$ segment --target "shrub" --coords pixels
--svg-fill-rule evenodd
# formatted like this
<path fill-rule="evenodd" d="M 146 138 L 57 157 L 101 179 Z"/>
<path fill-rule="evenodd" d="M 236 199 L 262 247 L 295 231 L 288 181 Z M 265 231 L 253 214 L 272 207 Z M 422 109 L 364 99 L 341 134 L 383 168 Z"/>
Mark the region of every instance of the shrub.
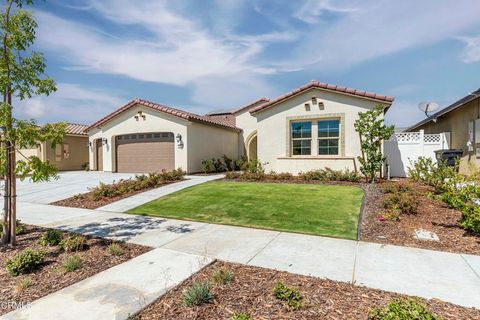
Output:
<path fill-rule="evenodd" d="M 124 254 L 124 251 L 120 245 L 116 243 L 110 243 L 112 244 L 108 245 L 107 249 L 110 254 L 115 256 L 119 256 Z"/>
<path fill-rule="evenodd" d="M 381 205 L 386 209 L 392 209 L 399 210 L 403 214 L 416 214 L 418 206 L 418 200 L 413 196 L 405 193 L 401 193 L 397 192 L 398 193 L 391 193 L 386 196 Z"/>
<path fill-rule="evenodd" d="M 222 172 L 226 171 L 226 167 L 222 160 L 223 159 L 217 158 L 212 158 L 213 165 L 214 169 L 214 172 Z"/>
<path fill-rule="evenodd" d="M 84 250 L 87 246 L 86 239 L 84 236 L 78 235 L 73 235 L 61 241 L 60 246 L 64 251 L 69 252 L 75 252 Z"/>
<path fill-rule="evenodd" d="M 80 268 L 82 264 L 82 262 L 81 258 L 77 255 L 73 255 L 66 258 L 62 264 L 62 266 L 66 273 L 67 272 L 72 272 Z"/>
<path fill-rule="evenodd" d="M 233 277 L 233 273 L 231 271 L 224 268 L 217 268 L 213 271 L 212 278 L 212 282 L 213 282 L 220 285 L 224 285 L 228 284 L 232 281 Z"/>
<path fill-rule="evenodd" d="M 44 251 L 27 248 L 6 261 L 6 269 L 11 276 L 17 276 L 21 274 L 25 274 L 30 272 L 38 268 L 43 262 L 46 254 Z"/>
<path fill-rule="evenodd" d="M 213 161 L 209 159 L 206 159 L 201 161 L 202 169 L 206 175 L 208 173 L 214 172 L 215 168 L 214 167 Z"/>
<path fill-rule="evenodd" d="M 226 173 L 225 178 L 228 179 L 235 180 L 240 178 L 241 177 L 241 173 L 239 172 L 231 171 Z"/>
<path fill-rule="evenodd" d="M 391 181 L 384 183 L 382 186 L 382 191 L 385 193 L 391 193 L 408 192 L 412 190 L 411 186 L 407 183 L 403 182 L 396 182 Z"/>
<path fill-rule="evenodd" d="M 55 246 L 60 244 L 62 240 L 63 236 L 62 232 L 55 230 L 51 229 L 44 232 L 40 237 L 39 243 L 44 246 Z"/>
<path fill-rule="evenodd" d="M 16 222 L 16 235 L 20 235 L 24 233 L 25 231 L 25 227 L 23 223 L 20 222 L 22 221 L 17 219 Z M 0 221 L 0 239 L 3 235 L 3 221 L 4 220 Z"/>
<path fill-rule="evenodd" d="M 199 305 L 210 302 L 213 298 L 208 281 L 196 281 L 188 288 L 187 288 L 183 294 L 183 304 L 188 307 L 194 306 L 195 305 Z"/>
<path fill-rule="evenodd" d="M 230 319 L 233 320 L 250 320 L 254 319 L 247 313 L 245 312 L 242 312 L 238 313 L 234 313 Z"/>
<path fill-rule="evenodd" d="M 289 287 L 280 282 L 277 282 L 273 290 L 274 294 L 276 298 L 285 302 L 286 302 L 286 304 L 294 309 L 298 309 L 301 306 L 303 298 L 299 290 L 295 288 Z"/>
<path fill-rule="evenodd" d="M 33 283 L 30 277 L 27 277 L 23 278 L 19 281 L 17 283 L 15 288 L 17 292 L 21 292 L 25 291 L 25 290 L 33 285 Z"/>
<path fill-rule="evenodd" d="M 369 320 L 409 320 L 413 319 L 418 320 L 438 320 L 441 318 L 433 313 L 416 299 L 394 299 L 383 309 L 378 308 L 374 308 L 369 314 Z"/>
<path fill-rule="evenodd" d="M 315 170 L 299 173 L 299 178 L 305 181 L 326 181 L 324 182 L 333 181 L 338 181 L 357 182 L 360 180 L 360 176 L 354 171 L 348 169 L 344 170 L 335 170 L 328 168 L 323 169 Z"/>
<path fill-rule="evenodd" d="M 223 158 L 224 165 L 226 170 L 229 171 L 233 171 L 234 169 L 234 161 L 232 159 L 225 155 L 223 155 L 222 160 Z"/>

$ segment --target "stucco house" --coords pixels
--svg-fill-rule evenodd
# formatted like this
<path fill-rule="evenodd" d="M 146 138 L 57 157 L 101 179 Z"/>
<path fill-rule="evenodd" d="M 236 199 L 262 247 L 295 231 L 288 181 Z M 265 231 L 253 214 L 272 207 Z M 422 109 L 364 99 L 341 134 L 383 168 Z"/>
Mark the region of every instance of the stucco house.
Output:
<path fill-rule="evenodd" d="M 236 159 L 244 155 L 251 159 L 257 159 L 265 164 L 265 169 L 269 171 L 298 173 L 304 171 L 328 167 L 335 169 L 357 169 L 356 157 L 361 154 L 359 139 L 354 127 L 354 123 L 360 112 L 370 110 L 379 104 L 383 105 L 386 112 L 395 98 L 369 92 L 312 81 L 307 84 L 272 100 L 263 98 L 232 111 L 199 115 L 140 99 L 135 99 L 88 127 L 90 150 L 89 154 L 91 170 L 99 170 L 123 172 L 147 172 L 180 168 L 190 173 L 201 171 L 201 160 L 226 155 L 231 158 Z"/>
<path fill-rule="evenodd" d="M 57 144 L 54 149 L 48 142 L 39 143 L 35 146 L 17 151 L 16 159 L 20 159 L 34 155 L 39 157 L 43 161 L 47 161 L 56 166 L 59 171 L 82 170 L 88 163 L 88 135 L 85 130 L 89 126 L 81 124 L 68 123 L 66 129 L 64 140 L 61 144 Z"/>
<path fill-rule="evenodd" d="M 424 130 L 425 134 L 441 133 L 446 132 L 450 133 L 450 149 L 461 149 L 463 152 L 460 169 L 463 172 L 468 172 L 468 165 L 480 166 L 480 88 L 439 111 L 427 118 L 406 129 L 407 132 Z"/>

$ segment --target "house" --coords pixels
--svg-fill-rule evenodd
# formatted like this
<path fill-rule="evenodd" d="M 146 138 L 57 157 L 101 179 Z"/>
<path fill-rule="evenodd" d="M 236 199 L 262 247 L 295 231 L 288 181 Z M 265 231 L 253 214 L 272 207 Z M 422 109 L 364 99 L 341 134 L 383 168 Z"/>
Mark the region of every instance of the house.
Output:
<path fill-rule="evenodd" d="M 16 158 L 17 160 L 34 155 L 39 157 L 43 161 L 47 161 L 56 166 L 59 171 L 82 170 L 88 165 L 88 135 L 84 130 L 89 126 L 80 124 L 68 123 L 66 129 L 64 140 L 62 144 L 57 144 L 54 149 L 48 142 L 42 142 L 35 146 L 17 151 Z"/>
<path fill-rule="evenodd" d="M 460 149 L 464 152 L 461 160 L 460 171 L 466 173 L 469 169 L 470 164 L 476 166 L 480 165 L 480 88 L 472 93 L 465 96 L 452 104 L 405 130 L 406 131 L 417 131 L 424 130 L 425 134 L 444 133 L 450 133 L 450 149 Z"/>
<path fill-rule="evenodd" d="M 235 159 L 245 154 L 250 159 L 257 159 L 264 164 L 267 171 L 298 173 L 304 171 L 328 167 L 335 169 L 357 169 L 356 159 L 361 153 L 359 139 L 354 127 L 354 123 L 360 112 L 370 110 L 379 104 L 383 105 L 386 112 L 395 98 L 349 88 L 312 81 L 307 84 L 272 100 L 263 98 L 231 111 L 198 115 L 163 105 L 139 99 L 135 99 L 101 119 L 87 128 L 90 144 L 90 166 L 92 170 L 99 170 L 123 172 L 149 172 L 164 169 L 168 170 L 180 167 L 190 173 L 201 171 L 201 160 L 225 156 Z"/>

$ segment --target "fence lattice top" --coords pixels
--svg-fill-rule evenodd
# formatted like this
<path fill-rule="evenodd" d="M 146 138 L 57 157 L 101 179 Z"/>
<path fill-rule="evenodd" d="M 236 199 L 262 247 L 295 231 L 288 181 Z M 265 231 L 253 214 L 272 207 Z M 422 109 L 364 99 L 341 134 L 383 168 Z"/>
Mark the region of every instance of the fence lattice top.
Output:
<path fill-rule="evenodd" d="M 391 137 L 389 141 L 391 141 L 417 143 L 421 142 L 421 136 L 420 132 L 403 132 L 399 133 L 396 133 Z M 424 134 L 423 137 L 423 142 L 426 143 L 440 143 L 441 141 L 441 134 Z"/>

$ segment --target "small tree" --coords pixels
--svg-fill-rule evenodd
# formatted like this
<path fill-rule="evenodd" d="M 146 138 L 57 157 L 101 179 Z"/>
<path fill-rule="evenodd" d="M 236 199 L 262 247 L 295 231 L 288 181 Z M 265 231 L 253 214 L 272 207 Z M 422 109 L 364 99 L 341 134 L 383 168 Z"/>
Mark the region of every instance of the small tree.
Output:
<path fill-rule="evenodd" d="M 378 105 L 372 110 L 359 113 L 359 119 L 356 120 L 354 126 L 359 135 L 362 154 L 358 159 L 361 165 L 360 170 L 367 180 L 373 183 L 375 182 L 376 173 L 381 171 L 385 158 L 382 152 L 382 142 L 385 140 L 390 138 L 394 132 L 394 126 L 385 126 L 382 115 L 384 111 L 384 105 Z"/>
<path fill-rule="evenodd" d="M 27 121 L 14 118 L 13 113 L 12 97 L 16 97 L 20 100 L 24 100 L 36 95 L 47 95 L 56 90 L 54 81 L 45 74 L 46 65 L 42 54 L 29 50 L 35 39 L 35 30 L 37 25 L 31 13 L 22 9 L 23 5 L 31 5 L 34 0 L 4 0 L 4 6 L 0 12 L 0 89 L 3 99 L 0 104 L 0 126 L 2 130 L 0 134 L 0 175 L 4 177 L 4 197 L 2 243 L 16 245 L 16 177 L 23 179 L 29 176 L 35 182 L 48 180 L 52 177 L 56 177 L 56 168 L 47 162 L 43 162 L 38 156 L 23 156 L 20 149 L 35 146 L 40 142 L 49 141 L 53 147 L 62 141 L 65 131 L 65 124 L 51 124 L 40 127 L 32 120 Z M 16 160 L 16 152 L 21 155 L 23 159 Z"/>

